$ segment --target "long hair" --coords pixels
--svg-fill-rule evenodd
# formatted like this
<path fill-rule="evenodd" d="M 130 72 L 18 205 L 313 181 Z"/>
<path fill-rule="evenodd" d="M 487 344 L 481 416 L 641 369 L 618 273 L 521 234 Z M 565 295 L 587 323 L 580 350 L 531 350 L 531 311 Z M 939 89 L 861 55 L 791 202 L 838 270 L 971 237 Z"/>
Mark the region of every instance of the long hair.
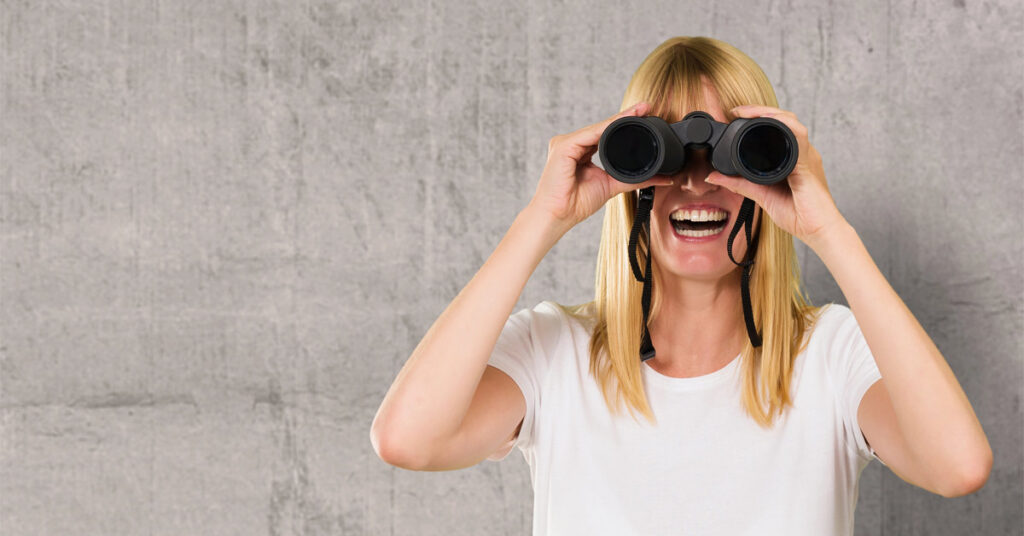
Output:
<path fill-rule="evenodd" d="M 810 330 L 820 308 L 812 306 L 803 293 L 799 267 L 792 235 L 778 227 L 759 206 L 761 215 L 758 230 L 759 235 L 750 282 L 753 323 L 762 337 L 762 347 L 754 348 L 748 338 L 741 353 L 742 403 L 747 414 L 763 427 L 771 427 L 775 417 L 791 406 L 790 387 L 794 361 L 806 344 L 805 334 Z M 642 336 L 641 283 L 633 278 L 626 248 L 636 209 L 636 192 L 624 192 L 606 202 L 596 269 L 595 301 L 564 308 L 568 312 L 594 325 L 590 342 L 590 373 L 600 385 L 608 410 L 617 415 L 623 400 L 632 415 L 635 409 L 657 424 L 644 392 L 639 350 Z M 705 37 L 674 37 L 661 44 L 644 60 L 631 79 L 622 102 L 622 111 L 642 100 L 653 105 L 648 115 L 658 116 L 670 123 L 679 122 L 689 111 L 705 109 L 702 84 L 706 80 L 717 90 L 720 102 L 730 122 L 729 108 L 743 104 L 757 104 L 778 107 L 776 96 L 766 75 L 752 59 L 728 43 Z M 660 284 L 653 287 L 650 320 L 656 316 L 661 304 Z M 639 238 L 641 261 L 650 251 L 650 237 L 643 231 Z M 652 281 L 660 280 L 656 260 L 652 258 Z"/>

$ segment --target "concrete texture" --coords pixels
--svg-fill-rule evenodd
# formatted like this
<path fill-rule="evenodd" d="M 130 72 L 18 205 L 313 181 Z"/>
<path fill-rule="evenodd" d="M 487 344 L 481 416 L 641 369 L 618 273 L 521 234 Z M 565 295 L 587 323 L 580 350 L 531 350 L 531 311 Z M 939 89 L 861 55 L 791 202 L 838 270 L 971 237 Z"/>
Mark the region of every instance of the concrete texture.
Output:
<path fill-rule="evenodd" d="M 974 495 L 948 500 L 907 484 L 876 462 L 862 474 L 856 534 L 1022 534 L 1022 393 L 1024 140 L 1024 34 L 1020 1 L 762 2 L 386 2 L 36 2 L 0 0 L 2 115 L 0 153 L 0 531 L 3 535 L 304 534 L 528 534 L 533 514 L 528 468 L 519 453 L 463 471 L 422 473 L 393 468 L 377 458 L 368 439 L 371 421 L 394 376 L 431 323 L 483 263 L 532 194 L 544 164 L 548 139 L 614 114 L 632 71 L 653 48 L 672 35 L 710 35 L 735 44 L 761 64 L 777 89 L 781 107 L 797 113 L 823 157 L 831 192 L 882 270 L 945 355 L 975 408 L 996 454 L 988 485 Z M 600 214 L 572 230 L 540 264 L 517 307 L 548 299 L 574 304 L 591 298 Z M 800 244 L 806 282 L 814 303 L 846 302 L 819 259 Z"/>

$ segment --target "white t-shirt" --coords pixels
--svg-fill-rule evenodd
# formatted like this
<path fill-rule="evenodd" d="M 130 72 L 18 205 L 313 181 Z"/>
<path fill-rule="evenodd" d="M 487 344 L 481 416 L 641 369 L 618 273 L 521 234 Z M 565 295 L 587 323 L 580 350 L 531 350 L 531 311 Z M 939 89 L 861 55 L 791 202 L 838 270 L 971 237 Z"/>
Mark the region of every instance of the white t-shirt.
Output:
<path fill-rule="evenodd" d="M 795 362 L 790 394 L 795 406 L 785 411 L 768 431 L 760 427 L 742 409 L 739 355 L 723 368 L 703 376 L 686 378 L 667 377 L 643 362 L 643 377 L 649 402 L 659 422 L 656 427 L 638 414 L 636 422 L 627 412 L 612 416 L 589 369 L 590 326 L 583 323 L 548 301 L 510 315 L 488 363 L 509 375 L 518 384 L 527 404 L 520 436 L 488 460 L 502 461 L 514 445 L 520 449 L 530 467 L 534 498 L 534 536 L 586 535 L 852 535 L 860 472 L 875 457 L 857 424 L 857 410 L 863 394 L 881 376 L 851 309 L 839 304 L 827 304 L 810 335 L 808 346 Z"/>

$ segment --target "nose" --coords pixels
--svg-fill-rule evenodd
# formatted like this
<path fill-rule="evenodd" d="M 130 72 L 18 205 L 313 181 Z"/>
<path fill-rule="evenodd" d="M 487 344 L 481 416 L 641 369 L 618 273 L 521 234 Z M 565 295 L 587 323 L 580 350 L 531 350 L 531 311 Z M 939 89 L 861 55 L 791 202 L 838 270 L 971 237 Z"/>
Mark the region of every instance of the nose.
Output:
<path fill-rule="evenodd" d="M 708 191 L 716 190 L 719 186 L 708 183 L 704 180 L 714 169 L 710 161 L 710 153 L 709 149 L 704 148 L 702 149 L 688 149 L 686 153 L 686 162 L 683 168 L 678 172 L 671 176 L 673 180 L 680 188 L 691 191 L 698 195 Z"/>

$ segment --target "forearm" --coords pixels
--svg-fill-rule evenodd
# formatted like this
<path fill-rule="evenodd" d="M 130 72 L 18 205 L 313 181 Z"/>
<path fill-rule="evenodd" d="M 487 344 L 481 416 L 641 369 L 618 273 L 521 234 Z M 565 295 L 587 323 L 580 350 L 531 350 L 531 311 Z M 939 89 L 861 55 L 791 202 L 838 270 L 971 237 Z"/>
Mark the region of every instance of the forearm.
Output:
<path fill-rule="evenodd" d="M 567 229 L 528 205 L 516 218 L 494 252 L 431 326 L 400 371 L 386 395 L 374 420 L 372 437 L 377 441 L 388 442 L 391 454 L 407 449 L 412 452 L 422 451 L 455 433 L 468 410 L 493 348 L 527 281 L 541 260 Z"/>
<path fill-rule="evenodd" d="M 914 455 L 926 467 L 944 468 L 964 474 L 971 474 L 976 468 L 971 466 L 991 456 L 991 449 L 971 405 L 950 367 L 933 342 L 879 270 L 852 226 L 844 221 L 834 231 L 808 244 L 823 261 L 842 291 L 862 331 L 885 383 L 903 436 Z"/>

